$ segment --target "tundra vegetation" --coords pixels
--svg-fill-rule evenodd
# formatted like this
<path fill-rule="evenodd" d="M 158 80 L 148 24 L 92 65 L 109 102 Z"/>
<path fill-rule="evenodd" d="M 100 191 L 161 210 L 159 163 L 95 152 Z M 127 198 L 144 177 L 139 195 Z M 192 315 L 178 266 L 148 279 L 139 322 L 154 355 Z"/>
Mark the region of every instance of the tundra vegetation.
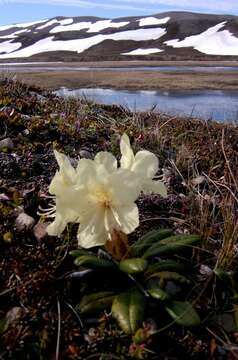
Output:
<path fill-rule="evenodd" d="M 224 124 L 190 118 L 172 117 L 162 113 L 132 113 L 121 107 L 98 105 L 83 99 L 62 99 L 44 90 L 2 77 L 0 84 L 0 249 L 0 335 L 0 358 L 5 359 L 140 359 L 189 358 L 193 359 L 216 358 L 222 359 L 237 358 L 237 321 L 238 317 L 237 252 L 238 226 L 237 208 L 238 196 L 238 130 L 236 124 Z"/>

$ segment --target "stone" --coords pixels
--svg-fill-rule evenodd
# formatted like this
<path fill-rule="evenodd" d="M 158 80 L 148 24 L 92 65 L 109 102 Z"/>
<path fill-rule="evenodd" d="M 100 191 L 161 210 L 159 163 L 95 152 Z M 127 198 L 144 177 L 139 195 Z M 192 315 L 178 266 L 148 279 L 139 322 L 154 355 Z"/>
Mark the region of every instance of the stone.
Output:
<path fill-rule="evenodd" d="M 6 332 L 9 327 L 14 325 L 24 316 L 25 312 L 25 311 L 23 308 L 19 307 L 14 307 L 8 311 L 5 318 L 1 320 L 1 325 L 2 329 L 0 329 L 4 332 L 5 330 Z"/>
<path fill-rule="evenodd" d="M 19 320 L 24 314 L 24 309 L 20 307 L 14 307 L 8 311 L 6 315 L 6 319 L 9 325 Z"/>
<path fill-rule="evenodd" d="M 10 138 L 6 138 L 0 141 L 0 150 L 6 149 L 11 150 L 13 150 L 14 146 L 14 145 L 11 139 Z"/>
<path fill-rule="evenodd" d="M 16 224 L 16 228 L 19 232 L 24 231 L 30 230 L 34 226 L 35 222 L 34 218 L 30 216 L 23 212 L 21 213 L 20 213 L 16 219 L 15 226 Z"/>
<path fill-rule="evenodd" d="M 205 183 L 206 179 L 204 176 L 199 176 L 197 177 L 192 179 L 191 181 L 192 185 L 196 186 L 201 184 Z"/>
<path fill-rule="evenodd" d="M 30 115 L 22 114 L 21 113 L 21 118 L 22 120 L 27 121 L 31 120 L 31 116 Z"/>
<path fill-rule="evenodd" d="M 49 224 L 50 223 L 38 223 L 34 226 L 33 231 L 34 235 L 38 241 L 41 241 L 48 236 L 48 234 L 46 230 L 46 229 Z"/>
<path fill-rule="evenodd" d="M 27 129 L 26 129 L 21 133 L 25 136 L 26 136 L 30 134 L 30 131 Z"/>
<path fill-rule="evenodd" d="M 81 150 L 79 153 L 80 158 L 91 159 L 93 159 L 93 157 L 91 153 L 89 151 L 85 150 Z"/>

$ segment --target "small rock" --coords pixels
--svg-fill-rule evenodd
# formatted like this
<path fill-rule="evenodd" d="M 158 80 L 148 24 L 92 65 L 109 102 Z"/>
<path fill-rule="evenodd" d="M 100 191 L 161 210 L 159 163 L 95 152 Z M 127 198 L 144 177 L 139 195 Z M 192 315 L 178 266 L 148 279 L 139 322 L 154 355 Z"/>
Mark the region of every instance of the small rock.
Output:
<path fill-rule="evenodd" d="M 14 145 L 11 139 L 10 138 L 6 138 L 0 141 L 0 150 L 6 149 L 11 150 L 14 148 Z"/>
<path fill-rule="evenodd" d="M 47 237 L 48 234 L 47 233 L 46 229 L 49 224 L 50 223 L 38 223 L 34 226 L 33 231 L 33 232 L 35 236 L 38 241 L 42 241 L 43 239 Z"/>
<path fill-rule="evenodd" d="M 8 311 L 5 318 L 1 320 L 1 331 L 7 331 L 8 327 L 13 325 L 16 323 L 24 316 L 25 312 L 23 308 L 19 307 L 14 307 Z"/>
<path fill-rule="evenodd" d="M 23 212 L 19 214 L 16 220 L 16 222 L 15 224 L 18 231 L 30 230 L 34 225 L 35 223 L 35 219 Z"/>
<path fill-rule="evenodd" d="M 93 157 L 91 153 L 89 151 L 85 150 L 81 150 L 79 153 L 80 158 L 91 159 L 93 159 Z"/>
<path fill-rule="evenodd" d="M 30 131 L 27 129 L 26 129 L 21 133 L 25 136 L 26 136 L 30 134 Z"/>
<path fill-rule="evenodd" d="M 26 121 L 31 120 L 31 116 L 25 114 L 21 114 L 21 119 Z"/>
<path fill-rule="evenodd" d="M 213 271 L 209 266 L 201 264 L 200 269 L 199 271 L 201 275 L 210 276 L 213 272 Z"/>
<path fill-rule="evenodd" d="M 24 312 L 23 308 L 19 307 L 14 307 L 8 311 L 6 315 L 6 319 L 9 325 L 15 322 L 21 318 L 24 314 Z"/>
<path fill-rule="evenodd" d="M 192 179 L 191 181 L 192 185 L 196 186 L 202 184 L 206 181 L 206 178 L 203 176 L 199 176 L 197 177 Z"/>

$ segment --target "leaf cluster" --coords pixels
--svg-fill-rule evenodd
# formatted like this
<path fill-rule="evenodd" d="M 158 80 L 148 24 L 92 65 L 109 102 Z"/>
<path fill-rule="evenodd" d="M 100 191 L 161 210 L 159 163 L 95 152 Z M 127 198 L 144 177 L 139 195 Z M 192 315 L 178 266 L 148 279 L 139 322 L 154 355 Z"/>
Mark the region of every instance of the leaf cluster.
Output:
<path fill-rule="evenodd" d="M 80 277 L 82 294 L 81 299 L 77 307 L 81 314 L 86 317 L 110 309 L 113 317 L 124 332 L 133 335 L 140 329 L 148 314 L 158 317 L 158 312 L 170 317 L 170 322 L 188 327 L 200 325 L 200 317 L 191 303 L 185 300 L 187 292 L 191 290 L 192 281 L 184 274 L 188 270 L 184 264 L 176 259 L 176 255 L 187 251 L 191 252 L 191 248 L 201 240 L 198 235 L 173 235 L 172 229 L 160 229 L 150 231 L 135 242 L 130 248 L 128 257 L 117 262 L 101 250 L 101 255 L 81 249 L 71 251 L 71 255 L 75 257 L 74 264 L 79 267 L 78 277 Z M 95 292 L 86 283 L 88 270 L 93 279 L 92 284 L 99 284 L 99 291 Z"/>

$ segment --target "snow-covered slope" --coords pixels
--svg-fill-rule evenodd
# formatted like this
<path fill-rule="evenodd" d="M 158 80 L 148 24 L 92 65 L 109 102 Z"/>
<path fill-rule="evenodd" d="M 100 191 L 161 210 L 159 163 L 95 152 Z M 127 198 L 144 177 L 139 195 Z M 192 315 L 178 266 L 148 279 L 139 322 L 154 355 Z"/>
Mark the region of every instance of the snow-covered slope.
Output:
<path fill-rule="evenodd" d="M 127 58 L 182 59 L 206 58 L 217 56 L 221 57 L 228 56 L 233 57 L 238 55 L 238 17 L 217 15 L 199 14 L 184 12 L 168 12 L 145 17 L 131 17 L 115 19 L 103 19 L 92 17 L 58 17 L 35 22 L 0 26 L 0 59 L 19 59 L 27 61 L 31 57 L 35 60 L 55 60 L 59 61 L 80 60 L 118 60 Z"/>
<path fill-rule="evenodd" d="M 178 39 L 166 41 L 165 42 L 166 45 L 171 46 L 175 48 L 192 47 L 197 50 L 203 53 L 213 55 L 238 55 L 238 37 L 236 37 L 228 30 L 222 30 L 227 22 L 221 22 L 205 31 L 200 34 L 187 37 L 183 40 L 179 41 Z"/>

